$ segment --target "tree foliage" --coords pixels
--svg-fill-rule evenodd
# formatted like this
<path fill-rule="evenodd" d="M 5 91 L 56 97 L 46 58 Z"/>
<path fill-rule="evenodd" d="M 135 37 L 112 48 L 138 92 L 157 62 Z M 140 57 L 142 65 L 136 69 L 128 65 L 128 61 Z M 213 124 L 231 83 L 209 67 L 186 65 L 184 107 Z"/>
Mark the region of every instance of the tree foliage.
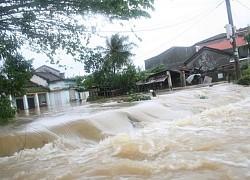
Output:
<path fill-rule="evenodd" d="M 116 70 L 120 70 L 123 68 L 122 67 L 126 66 L 131 63 L 130 61 L 130 57 L 134 55 L 131 52 L 131 51 L 135 45 L 134 43 L 130 42 L 129 41 L 129 37 L 127 36 L 120 36 L 119 34 L 115 34 L 115 35 L 110 36 L 112 37 L 106 39 L 106 46 L 107 47 L 103 48 L 104 60 L 103 68 L 107 70 L 113 71 L 113 73 L 116 73 Z"/>
<path fill-rule="evenodd" d="M 0 69 L 0 85 L 1 93 L 6 95 L 10 94 L 15 96 L 19 96 L 24 94 L 25 93 L 24 86 L 28 81 L 31 77 L 31 73 L 32 69 L 31 61 L 26 61 L 20 54 L 16 53 L 7 57 L 4 62 L 2 67 Z"/>
<path fill-rule="evenodd" d="M 2 95 L 0 95 L 0 125 L 5 123 L 9 121 L 8 120 L 14 116 L 15 114 L 15 109 L 11 107 L 11 103 L 9 99 L 6 99 L 6 97 Z"/>
<path fill-rule="evenodd" d="M 90 67 L 85 71 L 94 71 L 99 69 L 99 54 L 95 54 L 92 50 L 86 47 L 89 42 L 90 36 L 95 28 L 88 25 L 86 21 L 99 15 L 105 16 L 107 20 L 111 21 L 115 19 L 122 20 L 127 20 L 132 18 L 151 17 L 146 10 L 153 9 L 154 0 L 104 0 L 100 1 L 94 0 L 67 0 L 63 1 L 57 0 L 5 0 L 0 2 L 0 62 L 1 66 L 0 73 L 0 90 L 1 102 L 5 102 L 6 98 L 4 96 L 7 94 L 20 95 L 24 93 L 23 86 L 30 77 L 31 62 L 24 59 L 20 51 L 22 46 L 28 47 L 33 51 L 46 54 L 50 59 L 51 63 L 60 63 L 54 60 L 54 55 L 57 55 L 58 50 L 62 50 L 68 54 L 72 55 L 74 59 L 81 62 L 87 59 L 86 63 Z M 9 103 L 5 103 L 10 108 Z"/>
<path fill-rule="evenodd" d="M 130 0 L 126 1 L 124 0 L 104 0 L 100 1 L 92 0 L 72 0 L 68 1 L 50 0 L 6 0 L 0 2 L 0 36 L 5 37 L 7 41 L 12 41 L 13 37 L 15 39 L 14 44 L 18 47 L 24 44 L 28 45 L 33 51 L 45 53 L 54 63 L 53 55 L 55 55 L 58 49 L 63 49 L 66 53 L 74 56 L 76 60 L 82 61 L 88 53 L 89 51 L 83 43 L 89 43 L 89 37 L 92 32 L 93 27 L 87 27 L 89 26 L 82 23 L 89 19 L 98 15 L 104 15 L 107 19 L 111 21 L 115 19 L 127 20 L 132 18 L 149 17 L 148 9 L 153 9 L 154 0 Z"/>
<path fill-rule="evenodd" d="M 134 65 L 128 65 L 126 69 L 122 70 L 124 71 L 120 73 L 115 73 L 108 71 L 102 70 L 93 72 L 93 73 L 83 78 L 78 84 L 79 90 L 81 86 L 82 88 L 83 89 L 90 89 L 95 88 L 108 87 L 112 89 L 119 89 L 125 92 L 135 91 L 135 84 L 137 80 L 137 78 L 136 73 L 137 73 L 136 69 Z"/>
<path fill-rule="evenodd" d="M 5 60 L 2 67 L 0 67 L 0 118 L 0 122 L 6 122 L 9 118 L 13 117 L 15 113 L 15 109 L 13 108 L 12 108 L 10 100 L 8 99 L 8 95 L 10 94 L 15 96 L 19 96 L 24 94 L 25 92 L 24 86 L 30 78 L 31 76 L 31 72 L 32 68 L 31 61 L 26 61 L 17 51 L 10 52 L 7 51 L 3 53 L 1 58 Z M 2 47 L 0 47 L 0 52 L 2 49 Z"/>

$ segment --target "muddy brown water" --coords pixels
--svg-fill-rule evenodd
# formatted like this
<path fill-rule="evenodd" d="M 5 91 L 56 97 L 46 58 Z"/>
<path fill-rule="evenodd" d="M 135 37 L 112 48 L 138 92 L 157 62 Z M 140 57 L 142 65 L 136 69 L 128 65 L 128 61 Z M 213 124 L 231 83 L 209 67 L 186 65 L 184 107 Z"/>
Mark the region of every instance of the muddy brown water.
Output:
<path fill-rule="evenodd" d="M 222 84 L 208 87 L 184 90 L 168 94 L 161 94 L 149 101 L 130 103 L 121 103 L 113 102 L 85 104 L 47 109 L 43 108 L 39 110 L 20 113 L 16 118 L 18 122 L 1 128 L 0 129 L 0 179 L 186 179 L 250 179 L 250 87 L 244 87 L 231 84 Z"/>

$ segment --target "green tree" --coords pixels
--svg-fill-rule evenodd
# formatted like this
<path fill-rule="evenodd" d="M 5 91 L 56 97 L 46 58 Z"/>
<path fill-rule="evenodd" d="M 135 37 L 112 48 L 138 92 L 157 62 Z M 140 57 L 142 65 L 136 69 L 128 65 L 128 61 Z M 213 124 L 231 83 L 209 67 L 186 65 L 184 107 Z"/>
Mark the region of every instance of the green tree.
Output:
<path fill-rule="evenodd" d="M 89 51 L 86 45 L 89 41 L 90 35 L 95 28 L 87 25 L 86 21 L 99 15 L 102 15 L 111 21 L 115 19 L 124 20 L 128 20 L 133 18 L 150 17 L 150 14 L 146 11 L 153 8 L 154 0 L 114 0 L 116 1 L 106 0 L 99 1 L 93 0 L 68 0 L 64 1 L 54 0 L 6 0 L 0 2 L 0 36 L 5 37 L 8 42 L 15 38 L 15 44 L 19 44 L 16 47 L 26 44 L 33 50 L 37 52 L 44 52 L 54 63 L 53 55 L 55 55 L 58 49 L 63 49 L 67 54 L 71 54 L 76 60 L 83 61 L 85 58 L 84 54 Z"/>
<path fill-rule="evenodd" d="M 7 122 L 9 118 L 12 118 L 15 114 L 15 110 L 16 109 L 12 108 L 10 100 L 8 99 L 8 95 L 10 94 L 15 96 L 19 96 L 24 94 L 25 92 L 24 86 L 30 78 L 32 69 L 31 61 L 26 61 L 19 53 L 15 52 L 5 52 L 2 56 L 5 60 L 2 67 L 0 67 L 0 90 L 1 88 L 0 97 L 0 122 Z"/>
<path fill-rule="evenodd" d="M 103 69 L 111 71 L 116 74 L 116 70 L 119 70 L 131 63 L 130 61 L 130 57 L 134 55 L 131 52 L 132 48 L 136 45 L 133 43 L 129 42 L 129 37 L 127 36 L 120 36 L 119 34 L 115 34 L 115 35 L 110 36 L 112 37 L 106 39 L 106 47 L 100 49 L 103 49 L 104 59 Z"/>
<path fill-rule="evenodd" d="M 96 71 L 101 70 L 102 66 L 104 61 L 102 56 L 101 53 L 96 52 L 92 51 L 89 54 L 88 59 L 87 57 L 84 63 L 84 68 L 85 72 L 90 73 L 92 73 Z"/>
<path fill-rule="evenodd" d="M 95 28 L 85 25 L 87 20 L 99 15 L 103 15 L 110 21 L 115 19 L 122 20 L 136 19 L 142 17 L 150 18 L 150 14 L 146 11 L 153 8 L 154 0 L 114 0 L 116 1 L 106 0 L 99 1 L 93 0 L 67 0 L 63 1 L 55 0 L 5 0 L 0 2 L 0 59 L 1 63 L 0 86 L 0 97 L 5 99 L 4 94 L 22 94 L 24 82 L 30 78 L 26 73 L 31 67 L 30 62 L 25 60 L 20 52 L 22 46 L 28 47 L 33 51 L 46 54 L 50 59 L 51 63 L 59 63 L 59 61 L 55 62 L 54 57 L 59 49 L 73 56 L 75 60 L 83 62 L 91 55 L 92 51 L 85 46 L 89 43 L 90 36 Z M 91 67 L 88 71 L 99 69 L 99 67 L 90 63 Z M 11 66 L 7 66 L 10 62 Z M 8 108 L 10 103 L 7 103 Z M 3 113 L 6 112 L 1 109 Z"/>

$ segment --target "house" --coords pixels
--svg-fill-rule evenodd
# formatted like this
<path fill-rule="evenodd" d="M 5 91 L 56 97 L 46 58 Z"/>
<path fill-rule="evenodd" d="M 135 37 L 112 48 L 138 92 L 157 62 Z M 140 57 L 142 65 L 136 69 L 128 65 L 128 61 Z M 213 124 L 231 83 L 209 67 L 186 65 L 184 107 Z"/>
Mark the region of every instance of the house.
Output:
<path fill-rule="evenodd" d="M 171 48 L 156 56 L 151 58 L 144 61 L 145 63 L 145 70 L 148 70 L 153 68 L 160 64 L 164 64 L 167 69 L 174 69 L 178 70 L 179 68 L 179 66 L 183 65 L 183 61 L 184 62 L 195 53 L 195 47 L 171 47 Z"/>
<path fill-rule="evenodd" d="M 220 34 L 219 34 L 209 38 L 196 43 L 196 44 L 193 45 L 198 49 L 200 49 L 205 46 L 216 49 L 222 50 L 228 52 L 233 53 L 232 44 L 231 40 L 229 39 L 227 39 L 227 37 L 226 33 L 222 33 Z M 248 27 L 246 27 L 244 28 L 238 29 L 235 34 L 236 34 L 236 43 L 238 47 L 239 56 L 240 60 L 242 58 L 246 58 L 248 55 L 248 53 L 246 49 L 242 48 L 246 43 L 244 39 L 244 36 L 248 29 Z"/>
<path fill-rule="evenodd" d="M 184 62 L 184 67 L 183 65 L 182 69 L 185 69 L 186 75 L 196 74 L 200 74 L 200 82 L 196 82 L 199 83 L 203 83 L 205 77 L 208 78 L 213 81 L 218 81 L 221 79 L 225 79 L 225 77 L 229 75 L 231 76 L 234 69 L 232 68 L 234 68 L 233 64 L 230 63 L 231 59 L 233 58 L 231 53 L 217 49 L 212 48 L 204 46 L 203 48 L 202 48 L 192 56 Z"/>
<path fill-rule="evenodd" d="M 137 88 L 138 92 L 148 92 L 151 90 L 157 90 L 168 89 L 166 88 L 172 89 L 173 87 L 177 87 L 182 86 L 182 80 L 181 75 L 182 77 L 182 72 L 178 70 L 176 70 L 166 69 L 166 70 L 159 72 L 149 76 L 145 81 L 141 80 L 137 82 L 136 83 Z"/>
<path fill-rule="evenodd" d="M 26 110 L 26 109 L 35 108 L 43 106 L 60 106 L 69 103 L 73 101 L 79 100 L 79 93 L 75 90 L 76 84 L 76 79 L 66 79 L 63 73 L 55 69 L 45 65 L 35 69 L 29 83 L 26 86 L 27 94 L 22 97 L 15 97 L 14 105 L 19 109 Z"/>

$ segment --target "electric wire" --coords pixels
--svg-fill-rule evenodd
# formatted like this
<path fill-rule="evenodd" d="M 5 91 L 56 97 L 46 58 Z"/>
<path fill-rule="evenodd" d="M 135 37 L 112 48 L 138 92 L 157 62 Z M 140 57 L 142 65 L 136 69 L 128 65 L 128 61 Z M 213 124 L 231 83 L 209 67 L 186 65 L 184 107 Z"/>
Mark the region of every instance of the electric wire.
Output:
<path fill-rule="evenodd" d="M 161 47 L 164 46 L 169 43 L 175 40 L 183 35 L 184 33 L 193 28 L 199 23 L 203 20 L 205 19 L 203 18 L 209 16 L 214 10 L 215 10 L 224 3 L 224 0 L 222 1 L 220 1 L 220 3 L 214 7 L 213 8 L 207 15 L 205 11 L 204 14 L 205 14 L 204 17 L 202 16 L 200 19 L 189 26 L 187 26 L 189 27 L 183 30 L 185 31 L 183 31 L 174 37 L 172 38 L 168 41 L 160 45 L 156 48 L 149 52 L 141 56 L 137 57 L 137 59 L 140 59 L 158 50 L 160 46 Z"/>
<path fill-rule="evenodd" d="M 194 16 L 196 17 L 192 17 L 188 19 L 186 19 L 178 23 L 170 25 L 165 25 L 160 27 L 150 28 L 141 29 L 130 31 L 132 30 L 127 30 L 115 31 L 105 30 L 97 32 L 100 33 L 127 33 L 136 32 L 151 31 L 155 31 L 168 28 L 179 26 L 187 23 L 194 20 L 199 18 L 199 16 L 201 16 L 204 12 L 203 10 L 202 12 L 196 15 Z"/>
<path fill-rule="evenodd" d="M 234 0 L 237 2 L 247 9 L 250 10 L 250 8 L 238 0 Z"/>

